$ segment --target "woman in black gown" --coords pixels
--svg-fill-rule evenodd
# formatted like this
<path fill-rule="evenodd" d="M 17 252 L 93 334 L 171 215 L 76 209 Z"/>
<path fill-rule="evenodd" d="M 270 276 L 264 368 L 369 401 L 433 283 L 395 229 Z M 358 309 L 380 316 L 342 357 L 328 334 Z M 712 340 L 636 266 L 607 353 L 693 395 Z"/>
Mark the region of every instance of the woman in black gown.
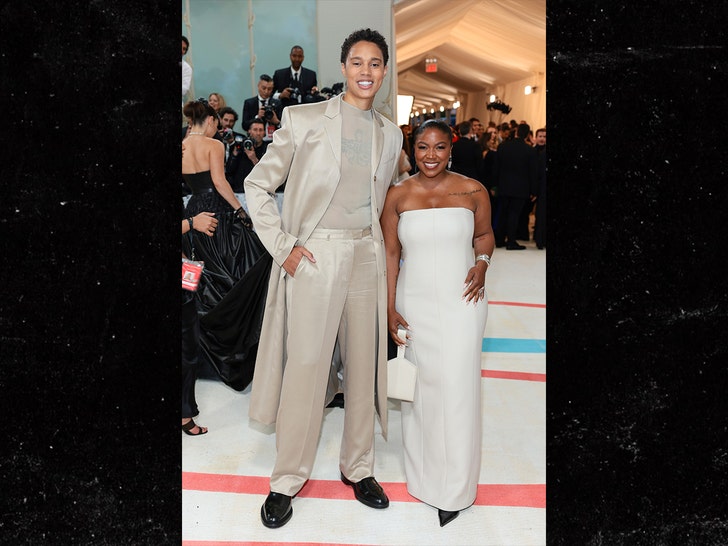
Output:
<path fill-rule="evenodd" d="M 200 323 L 200 358 L 217 371 L 223 381 L 236 390 L 242 390 L 251 382 L 259 337 L 271 259 L 253 230 L 251 221 L 233 192 L 224 175 L 224 145 L 213 137 L 218 129 L 219 119 L 217 113 L 204 99 L 188 102 L 184 108 L 184 114 L 190 121 L 190 132 L 183 142 L 182 175 L 192 194 L 184 211 L 184 218 L 189 219 L 202 212 L 213 212 L 218 222 L 213 237 L 190 229 L 183 237 L 183 252 L 190 259 L 203 261 L 205 266 L 195 297 Z"/>

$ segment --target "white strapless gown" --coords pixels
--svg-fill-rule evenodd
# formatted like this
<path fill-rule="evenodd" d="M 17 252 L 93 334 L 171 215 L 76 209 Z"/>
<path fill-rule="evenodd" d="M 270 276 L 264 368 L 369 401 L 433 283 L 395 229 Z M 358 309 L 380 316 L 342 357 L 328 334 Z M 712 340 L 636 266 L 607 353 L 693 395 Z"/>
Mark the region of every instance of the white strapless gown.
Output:
<path fill-rule="evenodd" d="M 418 377 L 413 402 L 401 402 L 405 469 L 408 492 L 420 500 L 437 508 L 450 511 L 461 510 L 471 505 L 476 497 L 481 458 L 481 360 L 482 342 L 487 316 L 487 299 L 475 305 L 461 299 L 468 270 L 474 265 L 473 237 L 474 219 L 472 211 L 464 208 L 434 208 L 406 211 L 399 216 L 398 233 L 402 248 L 402 263 L 397 283 L 396 308 L 410 325 L 412 337 L 404 355 L 418 367 Z"/>

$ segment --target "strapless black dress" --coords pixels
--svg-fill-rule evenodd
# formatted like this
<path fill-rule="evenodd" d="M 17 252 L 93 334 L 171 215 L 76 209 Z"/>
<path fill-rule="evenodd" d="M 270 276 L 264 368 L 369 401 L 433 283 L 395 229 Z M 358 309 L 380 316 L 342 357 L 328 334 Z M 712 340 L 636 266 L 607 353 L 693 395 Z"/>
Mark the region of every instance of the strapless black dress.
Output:
<path fill-rule="evenodd" d="M 182 174 L 192 193 L 184 212 L 184 219 L 202 212 L 213 212 L 218 220 L 217 228 L 212 238 L 193 229 L 183 236 L 182 247 L 186 256 L 204 262 L 205 268 L 195 297 L 200 318 L 201 369 L 212 367 L 227 385 L 238 391 L 242 390 L 252 381 L 272 259 L 253 230 L 244 226 L 234 214 L 233 208 L 216 192 L 209 170 L 193 174 Z"/>

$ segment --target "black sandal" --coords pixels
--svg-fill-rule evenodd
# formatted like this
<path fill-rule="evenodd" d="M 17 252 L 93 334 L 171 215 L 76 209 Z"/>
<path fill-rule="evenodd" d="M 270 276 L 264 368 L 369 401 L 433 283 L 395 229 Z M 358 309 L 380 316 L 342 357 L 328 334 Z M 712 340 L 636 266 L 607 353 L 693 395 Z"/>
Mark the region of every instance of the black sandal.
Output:
<path fill-rule="evenodd" d="M 205 430 L 204 433 L 202 427 L 200 427 L 194 422 L 195 421 L 191 419 L 182 426 L 182 431 L 186 434 L 192 436 L 197 436 L 205 434 L 209 431 Z M 194 433 L 190 432 L 196 425 L 199 429 L 199 433 Z"/>

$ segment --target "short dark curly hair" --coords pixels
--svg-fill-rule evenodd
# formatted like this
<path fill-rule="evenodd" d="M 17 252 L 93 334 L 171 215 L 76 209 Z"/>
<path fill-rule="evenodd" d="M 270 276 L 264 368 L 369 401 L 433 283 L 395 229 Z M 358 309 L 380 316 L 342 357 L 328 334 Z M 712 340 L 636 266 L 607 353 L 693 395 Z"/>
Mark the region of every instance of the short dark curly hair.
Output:
<path fill-rule="evenodd" d="M 352 32 L 344 41 L 341 48 L 341 63 L 345 64 L 350 50 L 353 45 L 361 41 L 366 41 L 371 42 L 378 46 L 382 53 L 384 66 L 387 66 L 389 57 L 387 41 L 377 30 L 368 29 L 362 29 Z"/>

